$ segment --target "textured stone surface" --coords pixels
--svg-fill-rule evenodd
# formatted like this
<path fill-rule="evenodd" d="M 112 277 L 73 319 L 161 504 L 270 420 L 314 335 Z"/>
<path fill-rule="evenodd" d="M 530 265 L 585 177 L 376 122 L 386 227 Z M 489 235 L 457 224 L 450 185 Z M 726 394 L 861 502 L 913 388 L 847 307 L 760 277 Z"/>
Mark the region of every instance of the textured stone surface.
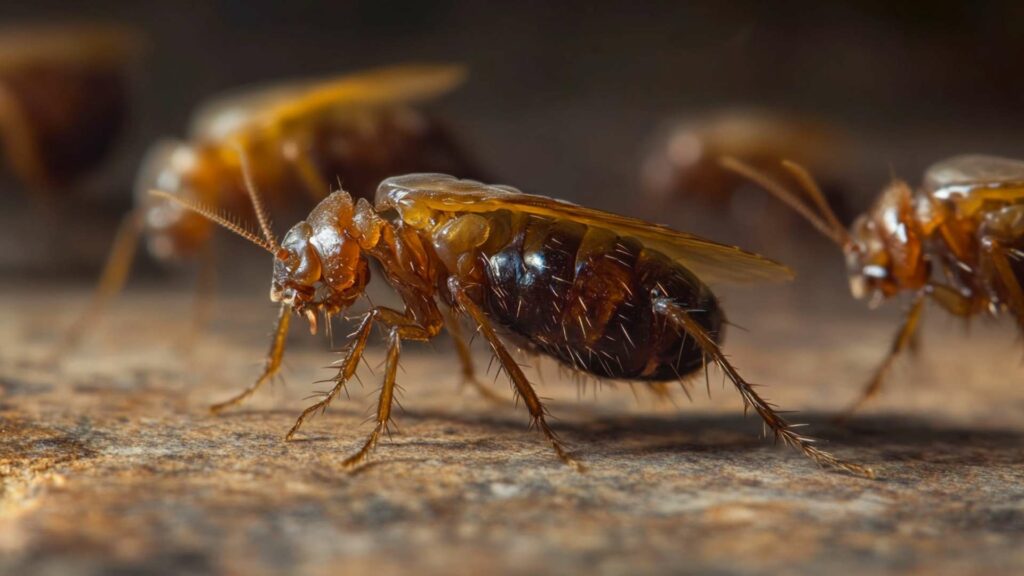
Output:
<path fill-rule="evenodd" d="M 558 421 L 554 425 L 591 471 L 578 475 L 560 464 L 537 435 L 527 431 L 523 409 L 492 405 L 459 388 L 455 362 L 447 344 L 406 347 L 400 382 L 405 390 L 393 440 L 382 442 L 367 465 L 350 474 L 337 465 L 370 431 L 364 419 L 374 400 L 376 377 L 364 368 L 361 387 L 308 424 L 298 442 L 284 443 L 281 439 L 326 371 L 318 369 L 335 359 L 321 342 L 295 331 L 286 380 L 229 415 L 210 417 L 204 407 L 245 385 L 257 372 L 273 311 L 261 300 L 222 301 L 215 325 L 190 357 L 172 351 L 188 311 L 188 298 L 163 294 L 133 295 L 116 307 L 86 347 L 57 366 L 41 363 L 53 334 L 84 294 L 6 288 L 0 318 L 0 474 L 0 569 L 11 574 L 208 573 L 386 574 L 415 569 L 421 573 L 537 572 L 648 573 L 984 573 L 1024 571 L 1024 395 L 1018 340 L 1008 325 L 974 327 L 969 337 L 938 313 L 930 314 L 921 358 L 900 362 L 883 397 L 845 430 L 829 425 L 828 414 L 847 403 L 882 352 L 894 327 L 893 311 L 872 315 L 852 305 L 802 316 L 794 306 L 808 301 L 781 290 L 738 292 L 727 300 L 732 316 L 749 330 L 731 333 L 727 350 L 742 370 L 784 408 L 796 410 L 838 454 L 877 467 L 882 479 L 871 481 L 818 470 L 799 455 L 760 441 L 757 421 L 742 417 L 738 396 L 713 377 L 712 399 L 698 385 L 692 403 L 677 392 L 678 408 L 625 386 L 581 393 L 549 363 L 535 379 Z M 482 368 L 488 358 L 477 343 Z"/>

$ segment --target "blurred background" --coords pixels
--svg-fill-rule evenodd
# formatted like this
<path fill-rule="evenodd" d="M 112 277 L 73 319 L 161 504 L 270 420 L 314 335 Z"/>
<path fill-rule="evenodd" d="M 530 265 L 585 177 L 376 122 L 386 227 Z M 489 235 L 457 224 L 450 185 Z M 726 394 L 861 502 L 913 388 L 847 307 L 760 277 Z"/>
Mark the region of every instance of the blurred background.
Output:
<path fill-rule="evenodd" d="M 56 202 L 41 207 L 10 170 L 3 171 L 0 266 L 5 281 L 50 280 L 90 283 L 102 263 L 121 215 L 131 207 L 131 189 L 141 160 L 151 144 L 161 137 L 185 137 L 191 112 L 210 97 L 245 86 L 335 75 L 381 65 L 411 62 L 452 62 L 467 65 L 470 77 L 458 90 L 426 106 L 444 120 L 493 180 L 529 191 L 652 219 L 798 263 L 809 257 L 805 276 L 824 266 L 823 282 L 845 291 L 840 262 L 832 247 L 758 191 L 750 192 L 726 209 L 697 200 L 690 192 L 650 191 L 650 159 L 663 152 L 674 131 L 730 110 L 752 110 L 812 121 L 829 133 L 830 175 L 842 183 L 834 197 L 847 220 L 865 208 L 893 174 L 917 184 L 926 165 L 950 155 L 974 152 L 1024 157 L 1019 135 L 1024 124 L 1020 95 L 1024 92 L 1024 8 L 1017 2 L 962 2 L 898 3 L 871 0 L 838 3 L 676 2 L 634 4 L 605 2 L 487 4 L 449 1 L 385 2 L 95 2 L 84 4 L 42 0 L 0 4 L 0 19 L 8 30 L 28 30 L 39 24 L 87 22 L 125 24 L 140 31 L 144 47 L 131 66 L 128 124 L 106 157 Z M 242 249 L 254 266 L 252 276 L 240 275 L 243 283 L 265 282 L 265 264 L 257 251 Z M 139 278 L 157 272 L 142 256 Z"/>
<path fill-rule="evenodd" d="M 864 210 L 894 175 L 917 185 L 927 165 L 953 155 L 978 152 L 1024 159 L 1024 3 L 1017 1 L 696 2 L 218 1 L 0 1 L 0 285 L 0 573 L 237 573 L 334 573 L 339 565 L 358 573 L 458 572 L 458 566 L 523 573 L 565 572 L 596 564 L 588 573 L 677 573 L 681 570 L 742 573 L 1012 572 L 1024 564 L 1024 493 L 1018 336 L 1011 321 L 963 336 L 959 319 L 929 311 L 923 357 L 899 364 L 875 411 L 846 430 L 828 425 L 831 416 L 853 398 L 883 355 L 901 311 L 896 301 L 874 313 L 849 296 L 842 258 L 834 246 L 762 192 L 683 165 L 712 153 L 734 153 L 752 160 L 790 156 L 809 165 L 846 221 Z M 206 407 L 235 393 L 258 374 L 274 312 L 266 297 L 270 273 L 267 253 L 219 231 L 215 309 L 195 355 L 167 353 L 186 333 L 199 262 L 161 263 L 141 248 L 125 294 L 88 335 L 85 351 L 40 363 L 87 304 L 122 217 L 132 209 L 134 184 L 147 151 L 161 138 L 187 138 L 193 111 L 213 97 L 248 86 L 324 77 L 406 62 L 463 63 L 470 73 L 462 86 L 421 106 L 440 119 L 491 181 L 668 224 L 791 262 L 800 276 L 794 284 L 720 290 L 731 321 L 726 351 L 782 408 L 800 410 L 840 455 L 880 468 L 883 480 L 870 483 L 821 471 L 757 438 L 757 419 L 742 419 L 740 401 L 730 389 L 705 400 L 702 381 L 681 409 L 623 389 L 581 392 L 553 369 L 539 390 L 554 399 L 557 426 L 594 472 L 580 476 L 559 465 L 537 438 L 525 432 L 525 415 L 454 391 L 460 378 L 442 343 L 402 357 L 410 410 L 399 417 L 404 433 L 377 449 L 372 465 L 352 476 L 331 467 L 369 431 L 359 424 L 375 390 L 373 380 L 309 425 L 309 437 L 286 445 L 281 439 L 332 359 L 324 339 L 293 330 L 286 371 L 290 381 L 225 417 L 209 417 Z M 139 50 L 126 60 L 123 102 L 110 81 L 60 86 L 60 74 L 25 92 L 40 111 L 67 102 L 110 104 L 94 120 L 123 117 L 123 129 L 92 128 L 44 149 L 54 155 L 110 134 L 109 148 L 77 177 L 55 186 L 18 169 L 18 120 L 5 106 L 13 53 L 32 45 L 37 26 L 82 23 L 123 25 L 138 32 Z M 299 216 L 275 211 L 278 235 Z"/>

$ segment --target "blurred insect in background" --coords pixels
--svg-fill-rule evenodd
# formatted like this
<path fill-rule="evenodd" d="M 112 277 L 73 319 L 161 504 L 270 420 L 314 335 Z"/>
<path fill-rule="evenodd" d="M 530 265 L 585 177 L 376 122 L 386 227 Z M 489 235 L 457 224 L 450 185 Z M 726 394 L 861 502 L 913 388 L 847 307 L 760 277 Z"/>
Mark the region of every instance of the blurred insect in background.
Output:
<path fill-rule="evenodd" d="M 937 162 L 925 171 L 923 185 L 915 191 L 904 181 L 894 180 L 879 196 L 870 210 L 856 219 L 848 231 L 839 223 L 809 172 L 793 162 L 783 161 L 780 167 L 794 179 L 803 193 L 795 192 L 769 174 L 730 157 L 722 160 L 723 167 L 754 181 L 800 213 L 844 251 L 853 297 L 868 298 L 871 308 L 891 297 L 905 292 L 913 295 L 910 307 L 888 353 L 847 415 L 852 413 L 880 391 L 885 376 L 897 356 L 912 345 L 927 298 L 957 317 L 967 318 L 981 314 L 993 316 L 1011 314 L 1024 331 L 1024 161 L 980 155 L 964 155 Z"/>
<path fill-rule="evenodd" d="M 734 206 L 736 193 L 748 184 L 745 179 L 721 166 L 718 158 L 730 156 L 769 174 L 779 176 L 778 158 L 791 158 L 807 166 L 824 179 L 823 190 L 840 216 L 846 217 L 843 180 L 847 141 L 839 128 L 820 120 L 773 111 L 750 109 L 726 109 L 679 122 L 658 141 L 642 164 L 641 182 L 649 197 L 676 203 L 696 203 L 719 212 L 729 212 L 729 222 L 746 229 L 766 222 L 763 212 Z M 772 218 L 771 235 L 779 234 L 778 221 Z M 757 214 L 758 221 L 744 224 L 752 213 Z"/>
<path fill-rule="evenodd" d="M 122 27 L 108 26 L 32 26 L 0 31 L 0 134 L 10 169 L 30 191 L 43 194 L 70 187 L 96 168 L 110 153 L 127 120 L 130 111 L 128 69 L 143 48 L 140 34 Z"/>
<path fill-rule="evenodd" d="M 410 65 L 383 68 L 326 80 L 293 83 L 246 91 L 211 102 L 196 113 L 188 141 L 165 141 L 153 147 L 142 165 L 136 188 L 136 208 L 126 217 L 115 240 L 91 304 L 66 334 L 58 353 L 76 344 L 107 302 L 124 287 L 140 236 L 145 236 L 150 254 L 159 261 L 204 260 L 199 284 L 209 284 L 211 272 L 210 242 L 214 227 L 208 220 L 144 193 L 154 186 L 188 202 L 199 202 L 219 211 L 249 210 L 241 165 L 243 157 L 252 159 L 249 174 L 254 185 L 273 192 L 268 199 L 276 209 L 289 213 L 304 212 L 329 194 L 331 182 L 341 182 L 359 196 L 371 196 L 377 184 L 387 176 L 408 171 L 442 170 L 473 177 L 480 172 L 441 122 L 412 107 L 413 103 L 442 95 L 463 82 L 463 68 L 449 65 Z"/>
<path fill-rule="evenodd" d="M 802 435 L 743 379 L 721 351 L 725 314 L 705 281 L 739 282 L 790 279 L 789 269 L 761 256 L 664 227 L 501 186 L 489 185 L 438 174 L 415 174 L 388 178 L 378 188 L 375 207 L 340 190 L 326 198 L 278 244 L 255 190 L 251 194 L 263 234 L 262 239 L 199 204 L 179 196 L 156 192 L 249 239 L 274 255 L 271 300 L 280 304 L 277 326 L 261 377 L 240 394 L 212 408 L 217 412 L 248 398 L 280 369 L 291 313 L 305 317 L 314 333 L 321 315 L 327 320 L 346 311 L 364 292 L 370 277 L 369 261 L 377 262 L 389 284 L 404 301 L 404 310 L 373 306 L 361 319 L 328 393 L 302 413 L 285 438 L 292 439 L 308 416 L 326 409 L 354 374 L 375 323 L 387 330 L 386 363 L 374 429 L 361 449 L 343 462 L 353 466 L 365 458 L 389 424 L 402 341 L 430 341 L 447 326 L 464 358 L 470 354 L 457 326 L 460 319 L 468 319 L 488 343 L 537 427 L 564 463 L 580 467 L 548 424 L 544 404 L 506 347 L 506 340 L 555 359 L 577 371 L 603 378 L 638 380 L 656 383 L 678 380 L 716 363 L 776 437 L 819 464 L 869 476 L 871 470 L 842 461 L 814 446 L 811 439 Z"/>

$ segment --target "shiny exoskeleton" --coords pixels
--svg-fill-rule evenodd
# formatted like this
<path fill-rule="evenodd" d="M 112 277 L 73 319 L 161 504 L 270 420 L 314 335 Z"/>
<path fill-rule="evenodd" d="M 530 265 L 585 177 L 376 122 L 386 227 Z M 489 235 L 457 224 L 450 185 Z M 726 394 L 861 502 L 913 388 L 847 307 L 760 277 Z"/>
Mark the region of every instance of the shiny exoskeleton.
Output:
<path fill-rule="evenodd" d="M 169 203 L 154 200 L 146 191 L 155 187 L 187 199 L 234 213 L 248 211 L 248 198 L 241 168 L 243 156 L 249 160 L 251 178 L 276 211 L 305 213 L 340 183 L 356 197 L 372 198 L 378 184 L 392 174 L 419 171 L 443 171 L 464 176 L 476 176 L 479 171 L 445 125 L 431 114 L 413 107 L 412 103 L 448 92 L 461 82 L 465 73 L 457 66 L 396 66 L 344 76 L 339 79 L 274 86 L 221 98 L 202 107 L 194 116 L 189 141 L 166 140 L 153 147 L 141 169 L 136 188 L 136 202 L 143 214 L 143 223 L 150 254 L 159 259 L 190 258 L 206 245 L 214 228 L 210 222 Z"/>
<path fill-rule="evenodd" d="M 9 165 L 20 180 L 34 191 L 51 191 L 69 187 L 96 167 L 108 155 L 126 123 L 130 107 L 128 68 L 140 49 L 140 40 L 137 34 L 123 27 L 75 26 L 32 27 L 0 33 L 0 133 Z"/>
<path fill-rule="evenodd" d="M 463 176 L 476 176 L 479 171 L 442 123 L 412 106 L 414 102 L 442 94 L 460 83 L 465 73 L 457 66 L 409 66 L 383 68 L 329 80 L 279 85 L 226 97 L 202 107 L 195 117 L 189 141 L 165 141 L 153 147 L 140 170 L 136 190 L 136 209 L 126 218 L 113 247 L 90 310 L 76 322 L 62 348 L 73 344 L 103 304 L 123 288 L 140 234 L 145 236 L 150 254 L 159 261 L 193 260 L 208 250 L 214 227 L 209 221 L 176 205 L 145 194 L 154 186 L 187 202 L 201 203 L 221 211 L 239 213 L 249 209 L 243 163 L 247 158 L 249 184 L 267 192 L 268 200 L 277 211 L 288 214 L 305 213 L 328 194 L 337 181 L 360 197 L 371 197 L 380 181 L 394 173 L 442 170 Z"/>
<path fill-rule="evenodd" d="M 479 283 L 479 302 L 493 319 L 533 348 L 589 373 L 608 378 L 664 381 L 690 374 L 703 366 L 703 353 L 696 340 L 661 320 L 652 309 L 655 299 L 672 294 L 717 344 L 722 339 L 724 316 L 713 293 L 692 272 L 632 238 L 608 234 L 606 230 L 571 221 L 517 215 L 507 212 L 489 216 L 489 226 L 501 225 L 515 231 L 502 245 L 481 252 L 484 274 L 473 280 Z"/>
<path fill-rule="evenodd" d="M 885 188 L 869 211 L 858 218 L 848 232 L 839 223 L 808 172 L 793 162 L 782 163 L 810 197 L 810 204 L 773 178 L 732 158 L 722 162 L 732 170 L 754 180 L 808 218 L 823 233 L 841 247 L 845 255 L 852 294 L 857 298 L 869 298 L 872 308 L 888 298 L 905 293 L 913 294 L 912 304 L 888 354 L 850 411 L 855 410 L 879 391 L 885 375 L 895 358 L 910 345 L 916 332 L 925 301 L 929 299 L 957 317 L 1011 314 L 1024 331 L 1024 161 L 980 155 L 963 155 L 940 161 L 927 169 L 922 186 L 915 190 L 899 179 Z"/>
<path fill-rule="evenodd" d="M 275 256 L 270 299 L 281 304 L 277 328 L 262 376 L 241 394 L 212 408 L 217 412 L 250 396 L 279 370 L 291 313 L 305 317 L 315 333 L 319 315 L 338 316 L 364 293 L 373 260 L 405 304 L 402 310 L 376 306 L 363 316 L 327 396 L 303 412 L 287 436 L 291 439 L 308 416 L 326 408 L 354 374 L 374 324 L 382 325 L 388 333 L 387 359 L 374 430 L 362 448 L 344 463 L 349 466 L 364 459 L 388 425 L 402 340 L 432 340 L 447 326 L 455 341 L 467 373 L 471 374 L 470 355 L 459 330 L 459 318 L 468 319 L 486 340 L 539 428 L 565 463 L 579 467 L 550 428 L 542 402 L 504 343 L 506 338 L 560 360 L 572 368 L 598 376 L 655 381 L 677 380 L 710 363 L 717 364 L 777 438 L 798 448 L 818 463 L 870 476 L 871 470 L 838 460 L 801 435 L 743 380 L 720 351 L 722 311 L 700 277 L 733 281 L 789 278 L 787 268 L 754 254 L 649 223 L 515 190 L 436 174 L 415 174 L 387 179 L 379 187 L 375 206 L 339 190 L 323 201 L 278 244 L 271 233 L 257 195 L 252 196 L 264 235 L 259 239 L 198 204 L 181 202 L 184 206 L 242 234 Z"/>

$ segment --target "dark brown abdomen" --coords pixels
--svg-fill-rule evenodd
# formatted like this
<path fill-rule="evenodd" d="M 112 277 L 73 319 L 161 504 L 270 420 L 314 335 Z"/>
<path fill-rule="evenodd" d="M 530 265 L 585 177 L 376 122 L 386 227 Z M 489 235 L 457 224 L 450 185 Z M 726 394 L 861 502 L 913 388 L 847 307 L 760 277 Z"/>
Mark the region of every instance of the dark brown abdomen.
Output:
<path fill-rule="evenodd" d="M 509 244 L 489 256 L 482 305 L 492 318 L 539 350 L 574 367 L 606 378 L 668 380 L 689 374 L 703 365 L 702 356 L 693 338 L 680 333 L 652 312 L 652 293 L 668 296 L 685 307 L 718 342 L 724 317 L 712 292 L 689 271 L 655 251 L 645 249 L 638 241 L 574 223 L 532 217 L 524 220 Z"/>

